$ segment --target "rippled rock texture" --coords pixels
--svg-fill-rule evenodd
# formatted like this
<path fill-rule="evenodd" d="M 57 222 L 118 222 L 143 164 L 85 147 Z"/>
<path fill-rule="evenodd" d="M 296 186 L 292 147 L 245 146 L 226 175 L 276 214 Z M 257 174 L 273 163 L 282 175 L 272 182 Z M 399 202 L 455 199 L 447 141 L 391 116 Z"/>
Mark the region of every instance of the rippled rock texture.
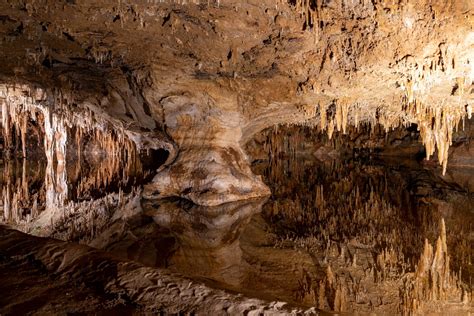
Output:
<path fill-rule="evenodd" d="M 266 313 L 274 315 L 283 315 L 291 313 L 316 314 L 315 310 L 288 309 L 283 302 L 267 302 L 233 295 L 220 290 L 216 290 L 183 278 L 179 275 L 143 266 L 138 263 L 123 261 L 103 252 L 85 246 L 69 244 L 55 240 L 29 236 L 2 226 L 0 230 L 0 241 L 1 255 L 0 259 L 2 282 L 0 286 L 5 294 L 1 299 L 2 313 L 14 314 L 37 313 L 35 314 L 92 313 L 103 312 L 128 314 L 137 313 L 184 313 L 227 314 Z M 9 291 L 13 286 L 17 290 Z"/>

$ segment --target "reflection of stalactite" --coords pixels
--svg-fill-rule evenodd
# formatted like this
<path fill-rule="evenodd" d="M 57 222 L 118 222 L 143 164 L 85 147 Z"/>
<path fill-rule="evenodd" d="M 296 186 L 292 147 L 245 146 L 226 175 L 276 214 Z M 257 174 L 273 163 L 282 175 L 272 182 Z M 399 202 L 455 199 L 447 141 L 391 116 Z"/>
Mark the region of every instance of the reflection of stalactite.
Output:
<path fill-rule="evenodd" d="M 67 198 L 66 167 L 65 168 L 67 134 L 66 127 L 63 120 L 59 117 L 51 113 L 46 108 L 43 109 L 44 123 L 44 131 L 45 135 L 44 142 L 45 151 L 47 159 L 47 163 L 45 179 L 46 199 L 46 210 L 51 210 L 63 206 Z"/>
<path fill-rule="evenodd" d="M 99 146 L 106 153 L 107 158 L 92 166 L 88 173 L 78 179 L 75 192 L 78 197 L 90 194 L 90 190 L 97 190 L 106 189 L 110 184 L 115 183 L 119 186 L 124 186 L 128 184 L 132 176 L 142 175 L 142 168 L 136 147 L 131 141 L 112 131 L 104 133 L 93 133 L 90 141 Z M 82 158 L 78 153 L 78 159 Z"/>
<path fill-rule="evenodd" d="M 9 170 L 9 164 L 7 164 L 4 169 L 3 178 L 2 196 L 3 204 L 3 214 L 4 220 L 8 221 L 9 220 L 11 219 L 11 206 L 10 208 L 11 202 L 11 178 Z"/>
<path fill-rule="evenodd" d="M 440 234 L 436 242 L 435 248 L 432 247 L 427 240 L 425 240 L 424 249 L 417 266 L 416 271 L 413 276 L 405 281 L 402 297 L 404 304 L 404 308 L 403 312 L 407 314 L 418 309 L 425 303 L 440 300 L 446 300 L 453 297 L 462 298 L 465 290 L 460 286 L 457 276 L 451 273 L 450 268 L 450 258 L 447 251 L 446 231 L 444 219 L 441 219 L 440 226 Z"/>
<path fill-rule="evenodd" d="M 31 218 L 31 214 L 26 212 L 33 209 L 36 198 L 35 196 L 30 196 L 28 184 L 27 167 L 27 163 L 26 159 L 22 159 L 21 164 L 21 168 L 16 164 L 18 161 L 7 160 L 4 162 L 1 186 L 3 213 L 3 221 L 8 222 L 20 223 L 22 221 L 29 221 Z M 21 170 L 21 175 L 16 174 Z"/>
<path fill-rule="evenodd" d="M 2 126 L 5 149 L 21 148 L 22 157 L 26 156 L 28 138 L 27 135 L 30 122 L 36 122 L 43 138 L 44 151 L 46 158 L 46 167 L 42 192 L 35 196 L 34 200 L 29 199 L 28 180 L 26 176 L 26 165 L 23 166 L 23 180 L 19 187 L 14 186 L 11 179 L 16 178 L 12 173 L 4 174 L 5 183 L 2 189 L 4 219 L 8 221 L 19 222 L 24 220 L 19 211 L 19 204 L 24 204 L 32 211 L 28 214 L 36 213 L 43 208 L 48 212 L 53 214 L 68 203 L 68 181 L 66 165 L 66 152 L 68 140 L 74 139 L 77 146 L 77 163 L 74 177 L 77 182 L 77 195 L 80 196 L 90 191 L 104 188 L 116 180 L 118 186 L 127 184 L 131 174 L 136 174 L 142 171 L 136 142 L 139 138 L 131 140 L 129 134 L 123 130 L 110 128 L 110 123 L 97 117 L 90 111 L 84 111 L 77 113 L 68 110 L 68 96 L 58 92 L 54 93 L 55 105 L 45 106 L 46 97 L 44 91 L 31 89 L 23 86 L 19 87 L 0 86 L 0 100 L 2 107 Z M 81 148 L 85 137 L 89 140 L 99 145 L 104 154 L 105 158 L 93 172 L 80 180 L 83 155 Z"/>
<path fill-rule="evenodd" d="M 275 198 L 265 207 L 263 213 L 279 238 L 277 247 L 295 247 L 319 259 L 319 269 L 326 268 L 326 273 L 318 272 L 304 273 L 299 283 L 296 301 L 315 305 L 322 309 L 387 314 L 431 310 L 428 302 L 444 307 L 448 304 L 457 304 L 462 308 L 467 308 L 472 300 L 469 280 L 462 282 L 459 275 L 450 270 L 451 260 L 447 254 L 448 242 L 453 256 L 453 264 L 465 270 L 470 263 L 459 264 L 460 254 L 452 240 L 454 235 L 462 230 L 458 228 L 448 236 L 442 221 L 438 240 L 434 248 L 427 242 L 423 249 L 423 237 L 432 238 L 440 215 L 429 205 L 421 209 L 416 198 L 407 192 L 407 185 L 412 185 L 411 175 L 378 166 L 359 164 L 353 161 L 346 163 L 336 160 L 310 162 L 307 155 L 325 141 L 326 136 L 314 132 L 311 128 L 279 127 L 272 130 L 267 130 L 258 141 L 263 143 L 269 158 L 264 174 Z M 294 159 L 291 154 L 299 151 L 300 159 Z M 459 239 L 469 242 L 464 232 Z M 420 260 L 420 252 L 425 251 Z M 386 292 L 387 286 L 393 290 Z"/>

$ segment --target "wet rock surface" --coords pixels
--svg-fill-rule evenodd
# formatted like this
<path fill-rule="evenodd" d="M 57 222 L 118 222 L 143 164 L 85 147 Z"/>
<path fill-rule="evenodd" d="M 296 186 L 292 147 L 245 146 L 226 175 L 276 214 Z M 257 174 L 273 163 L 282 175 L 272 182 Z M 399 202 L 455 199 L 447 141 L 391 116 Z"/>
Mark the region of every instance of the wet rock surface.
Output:
<path fill-rule="evenodd" d="M 2 297 L 2 314 L 34 314 L 101 313 L 105 314 L 176 313 L 215 313 L 234 314 L 253 313 L 283 314 L 293 313 L 316 314 L 315 310 L 290 309 L 280 302 L 266 302 L 256 299 L 250 299 L 207 287 L 186 279 L 179 275 L 160 270 L 145 267 L 135 262 L 119 260 L 108 254 L 89 247 L 29 236 L 2 226 L 0 230 L 1 238 L 0 245 L 1 249 L 2 283 L 1 287 L 4 293 L 12 293 Z"/>

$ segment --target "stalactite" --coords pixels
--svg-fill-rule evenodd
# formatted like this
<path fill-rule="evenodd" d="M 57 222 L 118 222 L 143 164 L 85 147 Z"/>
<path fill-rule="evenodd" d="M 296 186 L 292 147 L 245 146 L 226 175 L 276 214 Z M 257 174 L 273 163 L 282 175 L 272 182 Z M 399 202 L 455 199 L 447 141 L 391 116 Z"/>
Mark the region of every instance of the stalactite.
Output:
<path fill-rule="evenodd" d="M 342 110 L 342 105 L 339 101 L 337 104 L 336 102 L 336 111 L 335 116 L 337 131 L 340 132 L 342 128 L 343 115 Z"/>
<path fill-rule="evenodd" d="M 34 211 L 28 212 L 29 218 L 41 208 L 37 203 L 44 203 L 44 209 L 51 213 L 74 202 L 69 200 L 68 181 L 66 166 L 66 149 L 68 141 L 74 139 L 77 146 L 77 157 L 78 167 L 76 171 L 77 186 L 76 196 L 81 197 L 94 190 L 101 190 L 108 187 L 111 183 L 116 182 L 119 186 L 128 184 L 131 176 L 141 175 L 143 170 L 138 156 L 139 146 L 128 135 L 123 129 L 111 129 L 108 122 L 98 118 L 90 111 L 83 111 L 79 113 L 68 111 L 67 103 L 72 99 L 68 94 L 64 94 L 60 91 L 52 92 L 56 103 L 53 107 L 46 106 L 44 102 L 36 102 L 47 99 L 44 92 L 38 89 L 32 90 L 25 86 L 16 87 L 0 86 L 0 101 L 2 105 L 2 122 L 4 141 L 7 149 L 16 146 L 21 148 L 22 156 L 26 156 L 28 137 L 28 130 L 29 122 L 37 122 L 43 139 L 43 145 L 46 158 L 46 167 L 43 188 L 43 192 L 33 200 L 29 200 L 28 180 L 25 174 L 27 166 L 23 166 L 22 184 L 15 185 L 8 180 L 2 188 L 3 207 L 4 219 L 8 221 L 22 222 L 26 219 L 20 214 L 19 207 L 28 201 L 27 207 Z M 93 172 L 78 179 L 83 152 L 81 150 L 84 135 L 101 148 L 106 156 L 97 168 L 93 168 Z M 5 179 L 10 179 L 12 174 L 4 174 Z"/>
<path fill-rule="evenodd" d="M 320 118 L 320 127 L 321 131 L 324 131 L 326 129 L 327 123 L 327 115 L 326 108 L 323 102 L 319 104 Z"/>
<path fill-rule="evenodd" d="M 334 129 L 334 122 L 332 119 L 329 121 L 327 133 L 328 134 L 328 138 L 331 139 L 333 135 Z"/>
<path fill-rule="evenodd" d="M 373 119 L 367 121 L 367 109 L 359 105 L 355 105 L 351 106 L 348 100 L 341 100 L 335 103 L 335 113 L 331 116 L 327 117 L 326 105 L 319 103 L 319 113 L 320 127 L 321 131 L 326 131 L 329 139 L 332 139 L 335 128 L 338 132 L 347 133 L 348 125 L 353 125 L 358 129 L 360 124 L 368 124 L 373 132 L 379 124 L 383 127 L 386 133 L 393 129 L 400 127 L 406 127 L 413 123 L 417 124 L 421 139 L 426 151 L 426 158 L 429 159 L 436 151 L 439 163 L 442 167 L 443 174 L 445 174 L 447 166 L 449 149 L 452 144 L 453 133 L 458 129 L 460 123 L 466 117 L 470 118 L 472 114 L 472 104 L 450 104 L 444 101 L 428 106 L 426 102 L 419 99 L 413 94 L 411 86 L 412 81 L 408 81 L 404 88 L 406 91 L 406 104 L 401 102 L 398 110 L 388 110 L 388 108 L 380 107 Z"/>

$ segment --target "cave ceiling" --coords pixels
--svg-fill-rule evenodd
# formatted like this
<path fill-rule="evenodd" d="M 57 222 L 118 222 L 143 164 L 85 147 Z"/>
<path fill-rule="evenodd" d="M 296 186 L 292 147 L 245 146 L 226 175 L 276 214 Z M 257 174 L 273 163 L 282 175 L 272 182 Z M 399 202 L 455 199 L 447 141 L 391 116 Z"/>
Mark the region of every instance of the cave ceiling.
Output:
<path fill-rule="evenodd" d="M 11 95 L 44 91 L 43 97 L 32 100 L 55 109 L 60 102 L 63 110 L 73 112 L 85 109 L 106 120 L 114 127 L 129 130 L 142 146 L 160 146 L 171 152 L 170 158 L 145 190 L 145 196 L 182 196 L 205 206 L 269 194 L 269 189 L 251 171 L 242 146 L 256 133 L 268 127 L 280 124 L 302 124 L 316 127 L 332 136 L 334 132 L 347 133 L 348 126 L 381 124 L 387 132 L 396 127 L 417 124 L 428 157 L 436 153 L 441 165 L 446 168 L 453 131 L 471 114 L 474 101 L 474 3 L 470 0 L 450 1 L 317 0 L 177 1 L 135 0 L 93 1 L 5 0 L 0 3 L 0 89 L 5 100 Z"/>

